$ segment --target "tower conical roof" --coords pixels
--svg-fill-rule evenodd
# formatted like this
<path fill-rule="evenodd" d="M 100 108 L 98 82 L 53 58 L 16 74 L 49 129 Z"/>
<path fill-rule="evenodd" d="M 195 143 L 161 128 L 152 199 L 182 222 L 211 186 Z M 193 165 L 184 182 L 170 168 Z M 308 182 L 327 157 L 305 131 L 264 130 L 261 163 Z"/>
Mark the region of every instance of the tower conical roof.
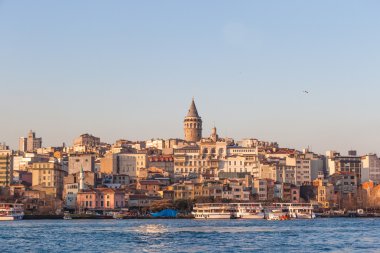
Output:
<path fill-rule="evenodd" d="M 199 117 L 196 106 L 193 98 L 192 101 L 192 102 L 188 111 L 187 117 Z"/>

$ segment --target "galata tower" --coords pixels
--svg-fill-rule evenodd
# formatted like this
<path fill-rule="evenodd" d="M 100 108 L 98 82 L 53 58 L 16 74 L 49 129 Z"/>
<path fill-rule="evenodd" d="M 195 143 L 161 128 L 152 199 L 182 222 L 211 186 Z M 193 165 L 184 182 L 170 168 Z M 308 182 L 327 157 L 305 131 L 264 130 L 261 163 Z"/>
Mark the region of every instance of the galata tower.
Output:
<path fill-rule="evenodd" d="M 188 111 L 187 115 L 184 120 L 184 128 L 185 140 L 189 142 L 196 142 L 201 140 L 202 136 L 202 122 L 201 118 L 198 114 L 197 109 L 194 102 L 194 99 L 192 99 L 192 102 Z"/>

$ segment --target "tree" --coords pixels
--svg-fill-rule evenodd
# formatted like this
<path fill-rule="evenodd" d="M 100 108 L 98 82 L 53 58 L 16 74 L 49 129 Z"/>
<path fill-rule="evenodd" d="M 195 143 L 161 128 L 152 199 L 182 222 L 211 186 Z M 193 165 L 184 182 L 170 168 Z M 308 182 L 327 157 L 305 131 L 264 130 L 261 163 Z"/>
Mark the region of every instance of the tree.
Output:
<path fill-rule="evenodd" d="M 174 207 L 173 201 L 172 200 L 162 199 L 164 200 L 159 200 L 155 201 L 151 204 L 150 209 L 153 212 L 157 212 L 166 209 L 173 209 Z"/>
<path fill-rule="evenodd" d="M 194 200 L 195 203 L 214 203 L 215 199 L 214 201 L 214 197 L 210 196 L 198 196 L 200 197 L 196 197 Z"/>
<path fill-rule="evenodd" d="M 185 212 L 191 211 L 191 210 L 193 206 L 193 204 L 191 200 L 187 199 L 179 199 L 174 202 L 174 205 L 175 209 L 180 211 Z"/>

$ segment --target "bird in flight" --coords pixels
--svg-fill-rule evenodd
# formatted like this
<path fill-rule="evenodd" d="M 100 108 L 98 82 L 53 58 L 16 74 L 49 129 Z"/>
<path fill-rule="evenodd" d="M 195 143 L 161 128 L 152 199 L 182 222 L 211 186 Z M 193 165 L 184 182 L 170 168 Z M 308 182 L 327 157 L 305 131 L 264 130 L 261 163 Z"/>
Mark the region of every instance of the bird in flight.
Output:
<path fill-rule="evenodd" d="M 309 94 L 309 91 L 305 90 L 304 89 L 303 93 L 308 94 Z"/>

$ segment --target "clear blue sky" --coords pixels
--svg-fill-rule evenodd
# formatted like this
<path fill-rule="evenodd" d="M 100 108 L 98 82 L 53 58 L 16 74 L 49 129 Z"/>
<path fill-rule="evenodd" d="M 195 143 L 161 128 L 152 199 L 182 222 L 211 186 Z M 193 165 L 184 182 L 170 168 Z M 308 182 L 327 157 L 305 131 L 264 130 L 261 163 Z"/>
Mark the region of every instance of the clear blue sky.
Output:
<path fill-rule="evenodd" d="M 93 0 L 51 1 L 4 1 L 0 1 L 0 104 L 1 108 L 0 139 L 17 148 L 18 137 L 26 135 L 30 128 L 43 138 L 45 146 L 69 143 L 81 133 L 89 132 L 108 142 L 121 138 L 136 139 L 183 137 L 182 122 L 193 96 L 204 122 L 204 135 L 208 135 L 215 121 L 220 135 L 236 138 L 253 137 L 270 141 L 277 141 L 283 146 L 298 148 L 311 146 L 314 151 L 323 152 L 329 148 L 344 152 L 352 147 L 363 153 L 380 151 L 380 21 L 380 1 L 290 1 L 219 1 L 97 1 Z M 303 90 L 311 91 L 308 96 Z"/>

